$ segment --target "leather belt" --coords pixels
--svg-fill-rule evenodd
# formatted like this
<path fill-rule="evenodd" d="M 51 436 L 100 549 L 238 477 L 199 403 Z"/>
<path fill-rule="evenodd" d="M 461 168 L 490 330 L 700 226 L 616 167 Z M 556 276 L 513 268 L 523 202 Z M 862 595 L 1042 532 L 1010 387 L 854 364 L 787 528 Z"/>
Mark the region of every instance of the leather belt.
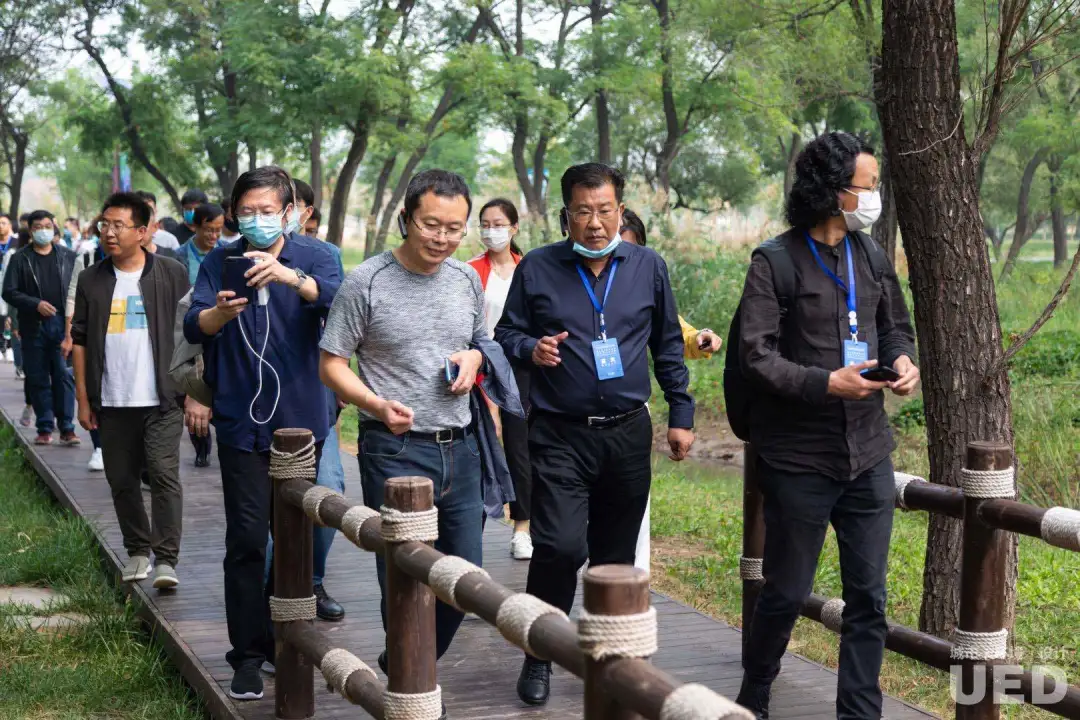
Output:
<path fill-rule="evenodd" d="M 537 411 L 552 417 L 576 424 L 594 428 L 609 428 L 618 426 L 636 417 L 644 412 L 646 408 L 644 405 L 625 413 L 609 416 L 577 416 L 551 412 Z"/>
<path fill-rule="evenodd" d="M 423 432 L 409 431 L 404 434 L 413 439 L 438 443 L 443 444 L 450 443 L 456 440 L 463 440 L 467 434 L 467 428 L 459 428 L 444 429 L 433 432 Z M 361 424 L 361 431 L 377 430 L 385 432 L 391 432 L 389 428 L 380 422 L 369 421 Z"/>

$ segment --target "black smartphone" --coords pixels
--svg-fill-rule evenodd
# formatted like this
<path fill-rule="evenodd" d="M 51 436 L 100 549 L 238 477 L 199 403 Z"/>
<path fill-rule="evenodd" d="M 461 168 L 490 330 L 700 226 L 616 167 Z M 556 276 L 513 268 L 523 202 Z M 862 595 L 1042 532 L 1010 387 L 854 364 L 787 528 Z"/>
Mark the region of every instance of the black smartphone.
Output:
<path fill-rule="evenodd" d="M 220 289 L 236 293 L 234 299 L 247 298 L 250 304 L 254 302 L 256 288 L 247 285 L 248 279 L 244 274 L 255 265 L 254 259 L 241 256 L 229 256 L 224 259 Z"/>
<path fill-rule="evenodd" d="M 698 349 L 705 349 L 709 347 L 709 342 L 708 338 L 699 338 L 698 343 Z"/>
<path fill-rule="evenodd" d="M 893 382 L 900 379 L 901 375 L 892 368 L 888 366 L 880 366 L 861 371 L 861 376 L 867 380 L 874 382 Z"/>
<path fill-rule="evenodd" d="M 446 381 L 448 384 L 452 384 L 457 379 L 459 372 L 459 366 L 455 363 L 451 362 L 448 358 L 444 360 L 445 366 L 444 368 Z"/>

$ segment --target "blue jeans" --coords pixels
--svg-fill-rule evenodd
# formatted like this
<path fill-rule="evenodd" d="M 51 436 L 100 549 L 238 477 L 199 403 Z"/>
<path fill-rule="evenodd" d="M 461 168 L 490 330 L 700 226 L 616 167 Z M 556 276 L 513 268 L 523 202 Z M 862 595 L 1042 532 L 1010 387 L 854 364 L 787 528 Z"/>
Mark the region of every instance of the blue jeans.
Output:
<path fill-rule="evenodd" d="M 37 420 L 37 430 L 39 434 L 51 434 L 57 424 L 61 433 L 72 432 L 74 428 L 74 377 L 61 352 L 60 345 L 64 338 L 64 318 L 57 315 L 50 318 L 43 318 L 37 332 L 22 342 L 23 366 L 30 397 Z"/>
<path fill-rule="evenodd" d="M 384 429 L 362 429 L 359 456 L 364 501 L 367 506 L 378 509 L 383 502 L 385 481 L 394 477 L 419 476 L 431 478 L 434 486 L 435 505 L 438 509 L 438 538 L 434 547 L 445 554 L 459 556 L 477 565 L 482 565 L 483 508 L 480 455 L 476 437 L 471 432 L 463 439 L 445 443 L 417 439 L 410 435 L 396 436 Z M 447 650 L 465 615 L 440 601 L 436 602 L 436 657 L 441 657 Z M 384 630 L 386 626 L 385 580 L 385 564 L 381 555 L 376 557 L 378 582 L 383 596 L 381 607 Z"/>
<path fill-rule="evenodd" d="M 336 428 L 331 427 L 324 443 L 317 473 L 317 485 L 326 487 L 344 494 L 345 484 L 344 470 L 342 465 Z M 314 526 L 313 531 L 313 584 L 318 585 L 323 583 L 326 571 L 326 561 L 337 532 L 334 528 Z M 267 546 L 264 582 L 268 581 L 272 567 L 273 538 L 269 538 Z"/>

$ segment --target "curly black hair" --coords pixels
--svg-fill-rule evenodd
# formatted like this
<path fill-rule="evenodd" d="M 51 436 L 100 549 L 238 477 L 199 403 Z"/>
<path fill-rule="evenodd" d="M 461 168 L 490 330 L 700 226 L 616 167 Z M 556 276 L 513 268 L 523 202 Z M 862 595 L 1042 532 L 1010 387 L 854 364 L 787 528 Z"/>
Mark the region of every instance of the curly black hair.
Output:
<path fill-rule="evenodd" d="M 790 226 L 798 228 L 811 228 L 840 212 L 837 193 L 848 186 L 854 174 L 857 155 L 864 153 L 874 155 L 874 149 L 855 136 L 842 132 L 831 132 L 819 136 L 808 143 L 796 159 L 794 180 L 785 204 L 785 215 Z"/>
<path fill-rule="evenodd" d="M 639 245 L 643 246 L 647 246 L 647 234 L 645 225 L 641 218 L 632 209 L 625 209 L 623 215 L 623 222 L 619 232 L 628 230 L 632 231 L 637 236 Z"/>

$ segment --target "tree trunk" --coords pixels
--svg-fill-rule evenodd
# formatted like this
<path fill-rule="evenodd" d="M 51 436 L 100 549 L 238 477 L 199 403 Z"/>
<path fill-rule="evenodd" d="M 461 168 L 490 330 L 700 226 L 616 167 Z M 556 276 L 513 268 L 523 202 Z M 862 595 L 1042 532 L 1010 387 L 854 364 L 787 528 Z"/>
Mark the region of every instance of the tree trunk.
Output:
<path fill-rule="evenodd" d="M 678 144 L 681 134 L 681 129 L 674 95 L 675 85 L 672 55 L 671 18 L 669 0 L 651 0 L 657 12 L 661 28 L 661 44 L 660 53 L 662 68 L 661 82 L 663 114 L 665 119 L 666 133 L 664 142 L 656 160 L 656 176 L 657 182 L 666 199 L 670 192 L 671 178 L 671 169 L 678 151 Z"/>
<path fill-rule="evenodd" d="M 1053 267 L 1058 268 L 1068 260 L 1068 244 L 1065 214 L 1058 185 L 1059 179 L 1056 167 L 1050 177 L 1050 192 L 1053 245 Z"/>
<path fill-rule="evenodd" d="M 389 179 L 397 160 L 397 152 L 392 150 L 390 156 L 385 160 L 381 169 L 374 189 L 371 207 L 365 230 L 365 244 L 364 255 L 365 259 L 375 254 L 376 240 L 378 233 L 378 226 L 379 214 Z"/>
<path fill-rule="evenodd" d="M 9 210 L 13 226 L 17 231 L 17 227 L 21 198 L 21 188 L 26 165 L 26 151 L 29 140 L 29 134 L 19 132 L 12 135 L 14 146 L 14 161 L 11 168 L 10 196 L 11 200 Z"/>
<path fill-rule="evenodd" d="M 310 164 L 310 184 L 313 190 L 314 198 L 314 207 L 321 208 L 323 197 L 323 167 L 321 150 L 322 144 L 322 134 L 321 123 L 319 119 L 314 119 L 312 126 L 312 134 L 309 146 Z"/>
<path fill-rule="evenodd" d="M 370 130 L 366 120 L 368 115 L 366 107 L 358 119 L 348 153 L 336 181 L 329 212 L 327 240 L 340 248 L 343 243 L 343 235 L 348 201 L 357 171 L 366 153 Z"/>
<path fill-rule="evenodd" d="M 245 142 L 248 152 L 248 171 L 253 171 L 258 167 L 257 156 L 257 147 L 253 141 L 249 140 Z"/>
<path fill-rule="evenodd" d="M 890 175 L 890 169 L 887 154 L 883 153 L 882 158 L 880 179 L 882 202 L 882 210 L 879 218 L 872 228 L 872 237 L 884 250 L 890 261 L 895 265 L 896 255 L 896 244 L 898 224 L 893 185 Z"/>
<path fill-rule="evenodd" d="M 784 197 L 786 198 L 790 193 L 793 183 L 795 175 L 795 162 L 802 147 L 802 142 L 801 135 L 796 132 L 792 132 L 790 141 L 790 145 L 785 145 L 782 138 L 778 137 L 778 143 L 786 158 L 785 172 L 784 177 Z"/>
<path fill-rule="evenodd" d="M 396 220 L 396 209 L 403 199 L 407 190 L 409 182 L 418 165 L 426 152 L 427 145 L 414 151 L 404 166 L 393 191 L 383 210 L 382 215 L 373 249 L 373 255 L 384 251 L 391 224 Z"/>
<path fill-rule="evenodd" d="M 607 93 L 607 89 L 601 85 L 596 88 L 594 104 L 597 130 L 597 162 L 611 165 L 612 159 L 610 120 Z M 603 39 L 600 32 L 603 16 L 603 0 L 590 0 L 590 10 L 593 33 L 593 61 L 594 73 L 598 78 L 605 64 Z"/>
<path fill-rule="evenodd" d="M 1001 326 L 980 213 L 977 175 L 978 159 L 966 145 L 963 126 L 956 23 L 954 0 L 885 0 L 883 7 L 882 54 L 877 100 L 894 188 L 894 196 L 909 265 L 921 360 L 931 481 L 957 487 L 968 441 L 1013 442 L 1009 377 L 1004 369 L 989 378 L 987 373 L 1003 355 Z M 929 520 L 920 629 L 944 637 L 955 627 L 958 618 L 961 529 L 958 521 L 933 513 Z M 1013 535 L 1006 584 L 1009 627 L 1015 612 L 1016 543 Z"/>
<path fill-rule="evenodd" d="M 1030 228 L 1031 220 L 1029 204 L 1031 186 L 1037 170 L 1044 160 L 1048 148 L 1040 148 L 1029 161 L 1022 176 L 1018 197 L 1017 217 L 1012 242 L 999 278 L 1004 279 L 1011 271 L 1015 265 L 1020 251 L 1034 233 L 1034 229 Z"/>

